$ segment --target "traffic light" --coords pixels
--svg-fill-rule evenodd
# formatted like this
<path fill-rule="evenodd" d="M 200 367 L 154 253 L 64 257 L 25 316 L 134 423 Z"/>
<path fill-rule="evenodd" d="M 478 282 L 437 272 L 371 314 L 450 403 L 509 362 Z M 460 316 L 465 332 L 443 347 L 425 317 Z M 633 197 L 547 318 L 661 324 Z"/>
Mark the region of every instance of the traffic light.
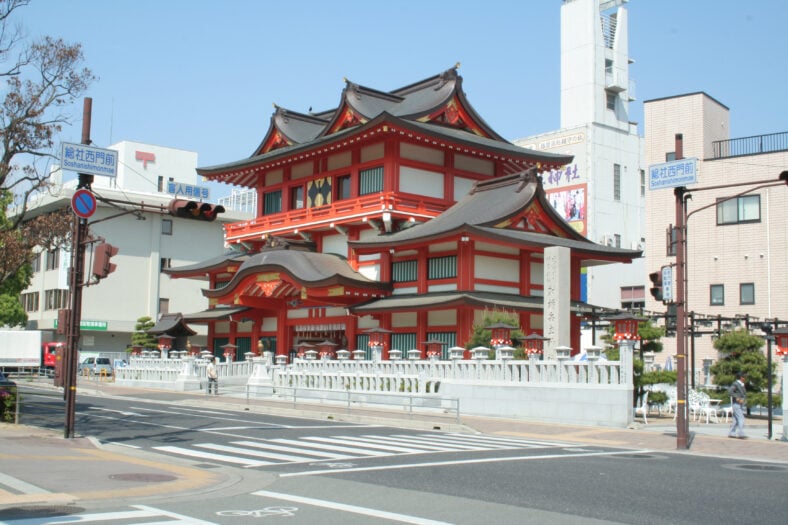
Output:
<path fill-rule="evenodd" d="M 663 301 L 663 293 L 662 272 L 661 271 L 657 272 L 649 273 L 649 278 L 653 286 L 650 288 L 650 292 L 654 299 L 658 301 Z"/>
<path fill-rule="evenodd" d="M 116 264 L 111 263 L 110 259 L 118 253 L 118 248 L 107 243 L 101 243 L 96 246 L 94 250 L 93 271 L 92 269 L 93 276 L 99 279 L 105 278 L 116 269 Z"/>
<path fill-rule="evenodd" d="M 174 199 L 169 203 L 168 208 L 170 214 L 177 217 L 206 221 L 214 221 L 219 213 L 224 213 L 225 209 L 223 206 L 182 199 Z"/>

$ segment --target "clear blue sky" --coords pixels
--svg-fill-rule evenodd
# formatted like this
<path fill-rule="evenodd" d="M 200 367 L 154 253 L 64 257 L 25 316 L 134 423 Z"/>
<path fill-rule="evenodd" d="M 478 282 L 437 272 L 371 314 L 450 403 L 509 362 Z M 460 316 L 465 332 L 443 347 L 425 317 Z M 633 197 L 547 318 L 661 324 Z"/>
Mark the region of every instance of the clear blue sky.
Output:
<path fill-rule="evenodd" d="M 93 98 L 92 140 L 102 147 L 124 139 L 196 151 L 202 167 L 246 158 L 264 137 L 275 104 L 297 111 L 330 109 L 337 106 L 344 79 L 383 90 L 394 89 L 438 73 L 460 61 L 465 91 L 472 104 L 491 126 L 510 140 L 559 128 L 560 44 L 560 0 L 462 0 L 446 1 L 294 0 L 287 2 L 256 0 L 34 0 L 17 15 L 30 36 L 51 35 L 82 43 L 87 65 L 99 79 L 87 94 Z M 731 109 L 732 138 L 788 130 L 788 0 L 631 0 L 629 4 L 631 76 L 637 84 L 637 101 L 631 105 L 633 119 L 642 124 L 643 101 L 702 90 Z M 74 108 L 74 126 L 63 133 L 63 141 L 80 142 L 82 102 Z"/>

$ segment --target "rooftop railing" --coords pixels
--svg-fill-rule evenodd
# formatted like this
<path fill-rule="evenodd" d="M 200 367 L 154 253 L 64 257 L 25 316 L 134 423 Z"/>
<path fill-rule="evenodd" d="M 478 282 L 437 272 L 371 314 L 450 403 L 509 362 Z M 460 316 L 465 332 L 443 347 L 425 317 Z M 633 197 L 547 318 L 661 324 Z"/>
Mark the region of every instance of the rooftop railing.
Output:
<path fill-rule="evenodd" d="M 784 151 L 788 150 L 788 132 L 775 133 L 717 141 L 712 142 L 713 150 L 713 159 L 718 159 Z"/>

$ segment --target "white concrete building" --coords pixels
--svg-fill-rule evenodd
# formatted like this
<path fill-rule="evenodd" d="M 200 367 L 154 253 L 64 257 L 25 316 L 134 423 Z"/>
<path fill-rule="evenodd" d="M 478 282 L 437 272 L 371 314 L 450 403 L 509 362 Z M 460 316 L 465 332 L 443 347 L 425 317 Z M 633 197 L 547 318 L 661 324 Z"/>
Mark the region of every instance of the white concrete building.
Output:
<path fill-rule="evenodd" d="M 563 170 L 543 173 L 544 185 L 555 208 L 579 231 L 594 241 L 625 249 L 645 250 L 645 167 L 643 161 L 643 139 L 638 134 L 637 123 L 631 121 L 629 107 L 634 98 L 634 82 L 629 78 L 628 23 L 625 0 L 564 0 L 561 7 L 561 117 L 559 130 L 514 140 L 516 144 L 541 151 L 574 155 L 574 163 Z M 607 265 L 588 269 L 582 280 L 585 291 L 584 300 L 592 304 L 609 308 L 628 308 L 644 306 L 646 273 L 642 257 L 627 265 Z"/>
<path fill-rule="evenodd" d="M 645 101 L 646 160 L 649 167 L 674 160 L 676 153 L 676 134 L 682 134 L 683 158 L 697 158 L 697 182 L 686 186 L 692 196 L 687 205 L 687 313 L 694 312 L 697 330 L 705 332 L 703 336 L 693 338 L 687 346 L 690 359 L 688 366 L 696 384 L 704 384 L 708 378 L 706 367 L 719 358 L 709 333 L 720 328 L 724 331 L 777 318 L 784 324 L 788 319 L 788 230 L 784 216 L 788 206 L 788 188 L 785 183 L 755 189 L 764 181 L 776 182 L 781 173 L 788 169 L 788 132 L 730 139 L 730 109 L 704 92 L 699 92 Z M 675 197 L 671 188 L 647 191 L 647 237 L 653 240 L 646 257 L 647 267 L 652 271 L 676 262 L 668 241 L 668 228 L 675 224 Z M 648 295 L 647 310 L 664 313 L 666 307 Z M 675 355 L 675 338 L 664 338 L 665 354 Z M 735 184 L 739 186 L 709 190 L 701 189 Z M 724 319 L 721 325 L 714 319 L 718 316 Z M 722 203 L 717 201 L 736 196 Z M 761 334 L 757 328 L 752 333 Z"/>
<path fill-rule="evenodd" d="M 122 352 L 129 344 L 136 320 L 146 315 L 155 320 L 163 313 L 194 312 L 208 307 L 208 300 L 201 295 L 201 282 L 187 279 L 174 280 L 160 273 L 163 266 L 182 266 L 203 261 L 224 253 L 223 224 L 249 218 L 248 214 L 228 212 L 213 222 L 191 220 L 174 217 L 162 212 L 173 198 L 210 201 L 210 189 L 199 184 L 196 173 L 197 153 L 158 146 L 122 141 L 108 148 L 119 151 L 117 179 L 95 176 L 92 189 L 98 200 L 97 212 L 89 219 L 91 235 L 103 238 L 120 250 L 111 260 L 118 268 L 98 284 L 85 287 L 83 292 L 80 349 L 86 351 Z M 54 332 L 59 309 L 69 307 L 68 271 L 71 261 L 71 252 L 62 249 L 40 254 L 34 265 L 32 284 L 20 296 L 29 318 L 28 328 Z M 31 204 L 31 215 L 70 206 L 77 180 L 61 183 L 61 171 L 52 174 L 59 181 L 54 195 L 46 194 Z M 198 333 L 193 339 L 194 344 L 205 345 L 205 326 L 194 325 Z M 91 274 L 93 250 L 88 247 L 85 261 L 86 274 Z M 140 202 L 145 204 L 143 211 L 123 214 L 123 210 L 140 209 Z M 64 336 L 51 334 L 53 340 L 64 340 Z M 137 203 L 133 207 L 125 202 Z"/>

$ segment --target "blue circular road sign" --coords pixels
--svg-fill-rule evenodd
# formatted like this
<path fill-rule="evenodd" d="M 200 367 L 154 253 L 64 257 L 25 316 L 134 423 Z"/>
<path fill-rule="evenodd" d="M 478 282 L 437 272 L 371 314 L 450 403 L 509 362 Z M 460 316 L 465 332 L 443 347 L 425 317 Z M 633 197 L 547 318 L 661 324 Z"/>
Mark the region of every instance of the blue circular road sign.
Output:
<path fill-rule="evenodd" d="M 73 211 L 78 217 L 86 219 L 93 215 L 96 210 L 97 203 L 94 195 L 88 189 L 77 189 L 74 194 L 71 202 Z"/>

